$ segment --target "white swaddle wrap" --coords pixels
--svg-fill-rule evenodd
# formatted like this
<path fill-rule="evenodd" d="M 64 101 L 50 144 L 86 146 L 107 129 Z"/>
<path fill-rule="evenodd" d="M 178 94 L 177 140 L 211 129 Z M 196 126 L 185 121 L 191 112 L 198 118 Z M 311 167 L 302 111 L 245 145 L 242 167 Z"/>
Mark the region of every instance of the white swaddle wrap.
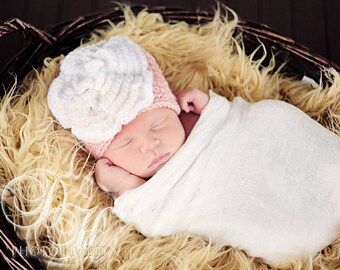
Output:
<path fill-rule="evenodd" d="M 241 98 L 235 98 L 232 103 L 210 91 L 210 100 L 184 145 L 166 165 L 144 185 L 124 193 L 115 201 L 113 212 L 124 221 L 133 223 L 140 232 L 146 236 L 165 236 L 180 232 L 189 232 L 198 234 L 215 244 L 228 244 L 245 250 L 249 255 L 263 258 L 271 263 L 306 254 L 313 255 L 334 240 L 338 235 L 340 227 L 340 138 L 317 123 L 292 105 L 277 100 L 267 100 L 252 104 L 246 102 Z"/>

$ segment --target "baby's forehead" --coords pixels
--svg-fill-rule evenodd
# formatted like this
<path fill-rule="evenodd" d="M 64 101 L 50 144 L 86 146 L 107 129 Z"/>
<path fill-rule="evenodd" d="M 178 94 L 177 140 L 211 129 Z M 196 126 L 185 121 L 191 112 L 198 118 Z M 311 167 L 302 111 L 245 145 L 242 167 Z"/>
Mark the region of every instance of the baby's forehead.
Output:
<path fill-rule="evenodd" d="M 166 116 L 173 112 L 175 112 L 171 109 L 166 107 L 160 107 L 158 108 L 154 108 L 150 110 L 147 110 L 141 113 L 132 121 L 128 124 L 135 122 L 140 123 L 146 123 L 146 122 L 161 118 Z"/>
<path fill-rule="evenodd" d="M 113 141 L 118 140 L 124 136 L 126 136 L 130 134 L 130 133 L 137 132 L 147 129 L 156 121 L 160 120 L 166 117 L 171 113 L 173 112 L 173 110 L 165 107 L 162 107 L 158 108 L 154 108 L 150 110 L 147 110 L 139 114 L 137 117 L 127 124 L 122 126 L 122 127 L 121 131 L 117 133 Z"/>

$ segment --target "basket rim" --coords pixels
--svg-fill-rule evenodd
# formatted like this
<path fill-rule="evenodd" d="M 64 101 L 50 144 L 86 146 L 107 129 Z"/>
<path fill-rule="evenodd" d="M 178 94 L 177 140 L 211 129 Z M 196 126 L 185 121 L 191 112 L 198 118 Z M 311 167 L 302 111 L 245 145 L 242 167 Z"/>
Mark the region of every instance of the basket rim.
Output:
<path fill-rule="evenodd" d="M 124 20 L 124 15 L 122 11 L 122 7 L 118 5 L 113 5 L 110 9 L 89 14 L 56 24 L 47 28 L 45 32 L 17 19 L 13 20 L 18 24 L 14 26 L 16 31 L 20 31 L 25 37 L 29 39 L 29 44 L 21 51 L 10 60 L 0 72 L 0 79 L 6 89 L 13 84 L 13 78 L 12 73 L 16 74 L 19 83 L 25 77 L 32 68 L 40 68 L 43 62 L 41 55 L 53 57 L 69 51 L 79 45 L 80 36 L 101 27 L 105 24 L 105 20 L 111 20 L 113 23 Z M 299 63 L 289 66 L 293 71 L 288 71 L 287 75 L 294 76 L 294 72 L 299 73 L 307 73 L 305 74 L 318 82 L 322 74 L 321 69 L 333 67 L 336 71 L 340 72 L 340 67 L 336 64 L 307 47 L 296 42 L 292 39 L 282 35 L 266 24 L 240 20 L 238 24 L 238 31 L 243 32 L 243 38 L 251 44 L 249 51 L 260 45 L 259 40 L 265 41 L 266 46 L 276 47 L 276 52 L 282 51 L 286 54 L 282 56 L 282 60 L 290 58 Z M 193 11 L 186 9 L 161 6 L 131 6 L 131 10 L 136 14 L 142 10 L 146 10 L 152 13 L 160 13 L 166 22 L 182 20 L 190 24 L 203 24 L 211 21 L 216 15 L 205 10 Z M 0 25 L 0 39 L 4 34 L 3 25 Z M 297 70 L 298 66 L 305 71 Z M 327 82 L 327 77 L 322 79 Z M 57 45 L 58 49 L 53 50 Z M 220 18 L 225 19 L 222 15 Z M 300 75 L 300 79 L 304 76 Z"/>

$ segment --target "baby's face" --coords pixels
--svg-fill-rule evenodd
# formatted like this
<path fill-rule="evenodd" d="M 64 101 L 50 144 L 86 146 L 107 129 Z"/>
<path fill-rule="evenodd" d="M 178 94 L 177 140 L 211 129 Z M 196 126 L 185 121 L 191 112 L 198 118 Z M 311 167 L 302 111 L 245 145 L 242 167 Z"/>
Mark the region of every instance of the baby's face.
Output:
<path fill-rule="evenodd" d="M 179 149 L 183 144 L 185 140 L 185 134 L 184 129 L 177 114 L 173 110 L 166 108 L 158 108 L 143 112 L 132 121 L 123 127 L 121 131 L 116 135 L 113 141 L 104 154 L 104 157 L 108 158 L 113 164 L 122 168 L 133 174 L 143 178 L 147 178 L 152 176 L 165 165 L 165 164 Z"/>

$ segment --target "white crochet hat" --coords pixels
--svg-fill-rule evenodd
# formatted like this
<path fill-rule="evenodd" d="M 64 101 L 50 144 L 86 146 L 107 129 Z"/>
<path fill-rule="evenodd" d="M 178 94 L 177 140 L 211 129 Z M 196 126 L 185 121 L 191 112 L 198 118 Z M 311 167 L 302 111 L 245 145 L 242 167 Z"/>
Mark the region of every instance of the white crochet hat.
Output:
<path fill-rule="evenodd" d="M 60 73 L 50 86 L 47 99 L 49 108 L 55 117 L 64 128 L 70 128 L 72 133 L 83 142 L 86 147 L 96 159 L 101 157 L 123 125 L 127 124 L 144 111 L 159 107 L 166 107 L 172 109 L 179 115 L 180 108 L 165 79 L 158 65 L 152 56 L 127 37 L 121 36 L 115 36 L 106 41 L 101 41 L 95 44 L 77 48 L 66 56 L 61 62 Z"/>

